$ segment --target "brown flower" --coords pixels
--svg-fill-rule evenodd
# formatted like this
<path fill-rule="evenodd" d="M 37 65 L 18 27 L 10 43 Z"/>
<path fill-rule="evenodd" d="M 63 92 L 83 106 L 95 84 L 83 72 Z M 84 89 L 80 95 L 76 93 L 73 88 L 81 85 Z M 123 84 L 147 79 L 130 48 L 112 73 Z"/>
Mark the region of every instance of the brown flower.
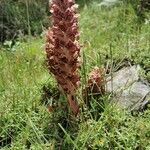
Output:
<path fill-rule="evenodd" d="M 79 63 L 78 59 L 80 55 L 80 46 L 78 40 L 79 40 L 78 23 L 78 16 L 76 12 L 77 6 L 74 0 L 52 0 L 51 9 L 53 24 L 52 28 L 49 28 L 47 35 L 46 48 L 48 67 L 49 71 L 53 74 L 59 85 L 62 89 L 63 91 L 66 95 L 70 106 L 75 114 L 77 114 L 79 110 L 77 103 L 74 98 L 77 89 L 79 84 L 80 78 L 78 73 Z"/>
<path fill-rule="evenodd" d="M 104 94 L 105 92 L 105 69 L 96 67 L 90 72 L 88 80 L 88 82 L 87 86 L 83 89 L 83 97 L 86 104 L 88 107 L 90 104 L 91 96 L 95 97 L 95 98 L 100 96 Z"/>

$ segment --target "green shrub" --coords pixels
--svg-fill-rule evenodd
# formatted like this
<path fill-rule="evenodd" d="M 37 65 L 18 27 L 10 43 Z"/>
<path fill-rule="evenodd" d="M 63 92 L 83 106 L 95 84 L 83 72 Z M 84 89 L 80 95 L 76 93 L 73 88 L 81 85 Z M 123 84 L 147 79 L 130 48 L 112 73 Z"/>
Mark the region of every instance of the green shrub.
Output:
<path fill-rule="evenodd" d="M 17 37 L 22 34 L 30 34 L 34 35 L 42 33 L 43 27 L 46 27 L 48 23 L 47 10 L 47 1 L 43 2 L 42 0 L 31 0 L 33 1 L 25 0 L 26 1 L 20 0 L 2 0 L 0 3 L 0 12 L 2 12 L 0 15 L 0 32 L 2 33 L 0 36 L 0 41 L 2 42 L 7 39 L 7 40 L 11 40 Z"/>
<path fill-rule="evenodd" d="M 126 4 L 130 4 L 133 8 L 137 16 L 137 18 L 140 23 L 144 22 L 147 17 L 147 12 L 149 12 L 150 8 L 149 10 L 150 7 L 149 0 L 135 0 L 137 1 L 133 0 L 124 0 L 125 5 Z"/>

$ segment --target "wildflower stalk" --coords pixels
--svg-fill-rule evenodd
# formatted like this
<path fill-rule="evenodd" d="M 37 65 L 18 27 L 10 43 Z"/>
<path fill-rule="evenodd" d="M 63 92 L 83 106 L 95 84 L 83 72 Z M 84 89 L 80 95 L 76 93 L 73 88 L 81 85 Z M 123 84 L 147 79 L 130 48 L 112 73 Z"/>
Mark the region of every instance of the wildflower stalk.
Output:
<path fill-rule="evenodd" d="M 66 96 L 71 109 L 76 115 L 79 111 L 79 107 L 75 99 L 75 97 L 76 91 L 79 85 L 80 78 L 78 73 L 79 63 L 78 59 L 80 55 L 79 35 L 78 28 L 78 24 L 77 5 L 75 5 L 75 1 L 73 0 L 52 0 L 50 13 L 51 12 L 52 13 L 52 17 L 53 25 L 51 29 L 50 27 L 47 34 L 46 49 L 46 50 L 48 66 L 49 71 L 53 74 L 63 92 Z"/>

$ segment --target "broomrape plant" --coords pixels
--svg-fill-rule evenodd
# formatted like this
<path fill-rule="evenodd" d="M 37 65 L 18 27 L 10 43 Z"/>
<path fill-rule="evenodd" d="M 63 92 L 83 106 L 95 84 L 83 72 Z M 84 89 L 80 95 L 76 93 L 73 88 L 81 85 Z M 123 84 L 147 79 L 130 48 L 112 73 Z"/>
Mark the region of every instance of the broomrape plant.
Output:
<path fill-rule="evenodd" d="M 79 111 L 79 107 L 75 98 L 75 95 L 80 82 L 80 78 L 78 73 L 79 65 L 80 49 L 79 40 L 78 21 L 77 6 L 74 0 L 52 0 L 50 8 L 50 12 L 52 13 L 52 17 L 53 25 L 51 29 L 50 27 L 47 33 L 46 48 L 47 59 L 49 72 L 53 74 L 58 83 L 60 90 L 66 95 L 69 105 L 73 112 L 77 115 Z"/>

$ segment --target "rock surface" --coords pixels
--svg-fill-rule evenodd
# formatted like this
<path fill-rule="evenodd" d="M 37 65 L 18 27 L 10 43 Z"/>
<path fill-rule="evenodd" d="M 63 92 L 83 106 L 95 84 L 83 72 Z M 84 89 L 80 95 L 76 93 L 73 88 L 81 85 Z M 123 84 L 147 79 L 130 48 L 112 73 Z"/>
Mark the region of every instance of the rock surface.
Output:
<path fill-rule="evenodd" d="M 149 102 L 150 104 L 150 87 L 147 83 L 147 85 L 141 81 L 140 80 L 140 76 L 139 72 L 141 68 L 139 67 L 141 66 L 130 66 L 132 67 L 127 67 L 120 70 L 112 75 L 112 77 L 108 77 L 106 80 L 107 81 L 106 90 L 107 93 L 113 92 L 114 97 L 113 98 L 113 102 L 114 102 L 122 108 L 127 108 L 131 110 L 142 110 Z"/>

